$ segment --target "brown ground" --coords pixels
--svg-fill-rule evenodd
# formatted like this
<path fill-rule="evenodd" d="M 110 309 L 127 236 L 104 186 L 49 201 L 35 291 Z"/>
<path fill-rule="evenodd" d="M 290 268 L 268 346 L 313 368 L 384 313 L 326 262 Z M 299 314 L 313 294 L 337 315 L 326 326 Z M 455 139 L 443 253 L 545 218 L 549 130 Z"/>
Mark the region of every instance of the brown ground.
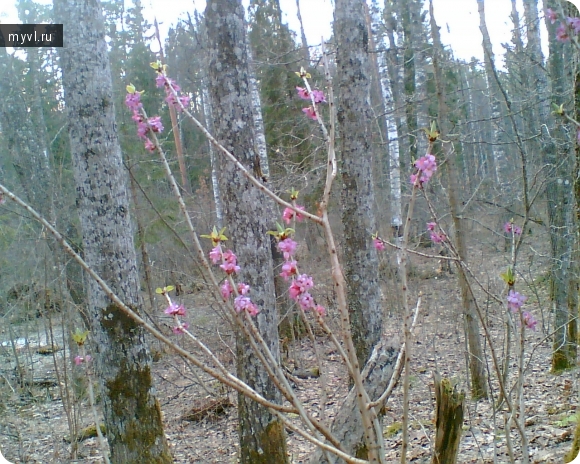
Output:
<path fill-rule="evenodd" d="M 465 364 L 462 319 L 456 314 L 460 299 L 455 275 L 437 273 L 438 263 L 414 257 L 411 284 L 415 294 L 423 292 L 422 305 L 412 349 L 410 462 L 429 463 L 434 433 L 434 400 L 432 375 L 435 369 L 458 382 L 460 388 L 466 388 Z M 548 338 L 550 314 L 547 309 L 546 258 L 546 244 L 523 249 L 520 268 L 523 274 L 518 283 L 519 289 L 530 297 L 525 307 L 540 321 L 536 332 L 527 331 L 526 360 L 529 364 L 525 383 L 527 430 L 533 462 L 560 463 L 570 446 L 574 427 L 579 388 L 576 371 L 556 376 L 549 373 L 551 346 Z M 14 359 L 10 346 L 0 347 L 0 450 L 9 461 L 21 463 L 102 463 L 96 438 L 81 442 L 77 460 L 69 459 L 70 447 L 62 438 L 69 434 L 58 387 L 32 388 L 32 395 L 18 394 L 14 373 Z M 165 419 L 167 436 L 177 463 L 237 463 L 236 411 L 234 407 L 227 408 L 224 414 L 207 417 L 198 422 L 184 421 L 181 417 L 209 396 L 184 361 L 153 345 L 160 358 L 154 365 L 154 374 Z M 460 451 L 459 463 L 492 463 L 495 435 L 499 463 L 507 462 L 503 413 L 497 414 L 495 434 L 491 403 L 467 401 L 464 428 Z M 190 310 L 190 323 L 209 344 L 220 351 L 222 360 L 232 365 L 232 355 L 223 343 L 233 344 L 230 336 L 209 307 L 207 295 L 198 293 L 184 298 Z M 327 394 L 326 415 L 331 417 L 346 393 L 345 371 L 336 352 L 326 338 L 318 337 L 317 342 L 323 355 Z M 482 284 L 499 293 L 503 288 L 498 274 L 504 270 L 508 254 L 498 250 L 491 242 L 470 250 L 472 266 Z M 389 401 L 384 422 L 388 462 L 397 462 L 401 443 L 402 392 L 400 384 Z M 387 330 L 394 337 L 399 336 L 401 324 L 397 302 L 391 286 L 384 286 L 386 306 L 390 308 L 387 321 Z M 296 360 L 299 367 L 307 368 L 315 365 L 310 340 L 303 339 L 290 348 L 289 358 Z M 320 397 L 316 379 L 297 380 L 297 390 L 308 407 L 318 408 Z M 288 443 L 292 463 L 302 463 L 313 447 L 295 434 L 290 434 Z M 23 362 L 34 361 L 38 377 L 44 370 L 54 372 L 51 355 L 42 357 L 25 347 L 18 351 Z M 496 303 L 482 304 L 494 336 L 498 338 L 502 332 L 502 309 Z M 91 424 L 91 415 L 84 400 L 81 423 Z M 202 376 L 207 388 L 214 393 L 221 390 L 216 383 Z M 516 453 L 519 449 L 516 433 L 511 431 Z M 236 394 L 225 392 L 235 405 Z M 325 293 L 325 285 L 317 291 L 319 296 Z M 494 399 L 498 392 L 494 382 Z M 6 332 L 1 340 L 10 339 Z M 24 331 L 23 325 L 14 329 Z"/>

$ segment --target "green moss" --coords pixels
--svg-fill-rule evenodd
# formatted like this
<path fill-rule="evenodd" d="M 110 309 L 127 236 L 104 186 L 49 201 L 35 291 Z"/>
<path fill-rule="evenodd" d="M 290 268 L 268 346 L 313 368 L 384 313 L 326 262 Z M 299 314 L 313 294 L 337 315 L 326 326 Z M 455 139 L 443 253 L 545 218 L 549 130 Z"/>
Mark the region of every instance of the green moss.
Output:
<path fill-rule="evenodd" d="M 402 430 L 402 423 L 400 422 L 394 422 L 386 428 L 385 433 L 385 437 L 390 438 L 394 437 L 397 434 Z"/>
<path fill-rule="evenodd" d="M 569 452 L 565 455 L 564 460 L 565 464 L 566 463 L 572 462 L 578 455 L 580 448 L 580 420 L 576 426 L 572 446 Z"/>
<path fill-rule="evenodd" d="M 107 390 L 112 412 L 116 421 L 116 429 L 110 435 L 114 437 L 110 441 L 113 456 L 116 450 L 116 443 L 127 451 L 135 459 L 123 461 L 129 464 L 147 463 L 158 464 L 168 464 L 173 462 L 165 441 L 163 432 L 160 407 L 157 400 L 152 401 L 151 390 L 151 375 L 149 365 L 142 369 L 136 368 L 123 360 L 118 371 L 116 379 L 106 382 Z"/>
<path fill-rule="evenodd" d="M 247 460 L 243 460 L 248 464 L 269 464 L 273 463 L 280 464 L 284 464 L 288 462 L 286 447 L 286 438 L 282 422 L 278 420 L 273 420 L 263 431 L 256 441 L 262 445 L 262 450 L 250 449 L 246 454 Z"/>
<path fill-rule="evenodd" d="M 111 304 L 104 309 L 101 318 L 101 325 L 109 334 L 109 336 L 115 336 L 119 337 L 125 334 L 132 334 L 138 328 L 138 324 L 116 305 L 115 304 Z M 139 313 L 138 309 L 134 307 L 130 307 L 133 311 Z"/>

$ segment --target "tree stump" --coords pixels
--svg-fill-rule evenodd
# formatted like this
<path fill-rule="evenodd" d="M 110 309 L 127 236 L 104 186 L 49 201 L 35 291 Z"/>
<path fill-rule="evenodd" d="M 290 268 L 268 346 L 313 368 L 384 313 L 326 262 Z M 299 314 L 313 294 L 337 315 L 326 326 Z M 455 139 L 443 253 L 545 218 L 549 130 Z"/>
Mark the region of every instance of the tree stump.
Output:
<path fill-rule="evenodd" d="M 457 461 L 457 457 L 461 435 L 461 430 L 463 422 L 463 405 L 465 397 L 464 392 L 458 392 L 448 379 L 442 379 L 438 373 L 434 374 L 436 402 L 436 429 L 435 448 L 431 464 L 455 464 Z"/>

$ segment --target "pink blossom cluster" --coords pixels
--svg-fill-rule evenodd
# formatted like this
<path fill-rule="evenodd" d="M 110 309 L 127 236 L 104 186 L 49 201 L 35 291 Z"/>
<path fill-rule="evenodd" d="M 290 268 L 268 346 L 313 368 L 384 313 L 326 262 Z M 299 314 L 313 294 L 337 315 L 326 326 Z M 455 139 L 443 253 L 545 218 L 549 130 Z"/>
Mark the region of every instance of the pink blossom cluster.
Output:
<path fill-rule="evenodd" d="M 510 290 L 507 297 L 508 305 L 509 309 L 513 312 L 515 312 L 519 310 L 527 299 L 527 297 L 513 290 Z"/>
<path fill-rule="evenodd" d="M 145 140 L 145 148 L 150 151 L 155 151 L 155 144 L 151 141 L 147 135 L 150 131 L 152 132 L 161 133 L 164 129 L 159 116 L 157 116 L 146 118 L 141 114 L 140 109 L 142 108 L 142 104 L 140 100 L 141 92 L 134 92 L 132 93 L 127 93 L 125 103 L 128 108 L 132 110 L 132 120 L 137 123 L 137 134 L 141 139 Z"/>
<path fill-rule="evenodd" d="M 381 239 L 377 237 L 374 237 L 373 240 L 373 246 L 379 251 L 384 251 L 385 249 L 385 245 Z"/>
<path fill-rule="evenodd" d="M 556 30 L 556 39 L 561 42 L 565 43 L 571 40 L 569 32 L 572 32 L 576 35 L 580 34 L 580 17 L 567 17 L 566 20 L 567 28 L 564 23 L 560 23 Z M 548 7 L 545 12 L 546 16 L 550 21 L 553 25 L 558 19 L 558 15 L 555 11 Z"/>
<path fill-rule="evenodd" d="M 523 311 L 522 314 L 523 321 L 525 326 L 529 329 L 535 331 L 537 323 L 537 321 L 531 313 L 527 311 Z"/>
<path fill-rule="evenodd" d="M 414 166 L 417 168 L 418 172 L 411 175 L 410 180 L 414 186 L 419 178 L 420 185 L 421 185 L 429 181 L 432 176 L 437 170 L 437 165 L 436 160 L 434 155 L 430 154 L 426 154 L 426 155 L 422 157 L 415 161 Z"/>
<path fill-rule="evenodd" d="M 83 362 L 88 363 L 92 360 L 92 356 L 90 355 L 83 356 L 77 355 L 74 359 L 74 364 L 78 366 L 82 364 Z"/>
<path fill-rule="evenodd" d="M 326 101 L 323 91 L 315 89 L 309 92 L 307 88 L 297 87 L 296 88 L 299 97 L 304 100 L 313 100 L 315 104 L 325 103 Z M 307 117 L 313 120 L 317 120 L 317 112 L 314 104 L 310 106 L 302 109 Z"/>
<path fill-rule="evenodd" d="M 238 283 L 235 290 L 232 284 L 231 275 L 235 273 L 239 272 L 240 268 L 237 264 L 237 256 L 230 250 L 223 251 L 219 242 L 209 253 L 210 260 L 215 264 L 222 263 L 220 267 L 228 276 L 220 288 L 220 292 L 225 302 L 233 295 L 235 295 L 234 304 L 234 308 L 237 313 L 245 311 L 251 316 L 256 316 L 260 310 L 251 300 L 248 295 L 250 291 L 250 286 L 245 283 Z"/>
<path fill-rule="evenodd" d="M 447 237 L 446 236 L 443 232 L 438 232 L 435 230 L 437 226 L 438 225 L 434 222 L 429 222 L 431 223 L 427 223 L 427 229 L 430 233 L 430 238 L 433 242 L 437 244 L 441 243 L 445 241 Z"/>
<path fill-rule="evenodd" d="M 303 215 L 299 213 L 288 207 L 284 209 L 283 214 L 283 219 L 288 225 L 295 218 L 297 219 L 296 220 L 300 222 L 304 219 Z M 301 206 L 297 205 L 296 208 L 300 210 L 305 210 L 304 206 Z"/>
<path fill-rule="evenodd" d="M 511 235 L 513 233 L 514 235 L 518 235 L 518 236 L 522 234 L 522 228 L 514 224 L 510 221 L 509 221 L 504 224 L 504 232 Z"/>
<path fill-rule="evenodd" d="M 178 316 L 185 316 L 186 312 L 185 307 L 181 304 L 177 304 L 172 302 L 168 294 L 164 294 L 168 302 L 168 307 L 163 312 L 168 315 L 173 316 L 176 322 L 177 322 L 177 326 L 173 327 L 172 330 L 174 334 L 183 334 L 186 329 L 190 328 L 188 322 L 179 320 Z"/>
<path fill-rule="evenodd" d="M 297 302 L 300 306 L 302 310 L 307 310 L 312 309 L 318 312 L 321 316 L 325 315 L 326 311 L 324 307 L 316 303 L 309 291 L 314 285 L 312 277 L 306 274 L 298 274 L 298 268 L 297 263 L 293 256 L 297 248 L 297 243 L 290 237 L 283 237 L 278 243 L 278 249 L 283 253 L 285 262 L 282 267 L 282 271 L 280 274 L 286 281 L 291 279 L 289 290 L 289 294 L 290 298 Z"/>
<path fill-rule="evenodd" d="M 510 290 L 507 299 L 508 303 L 508 307 L 513 313 L 518 312 L 523 305 L 527 298 L 527 297 L 513 290 Z M 530 312 L 524 310 L 521 314 L 524 325 L 529 329 L 534 330 L 536 329 L 537 321 L 534 317 Z"/>
<path fill-rule="evenodd" d="M 180 86 L 172 79 L 168 77 L 161 73 L 158 73 L 156 80 L 156 84 L 158 88 L 165 87 L 166 96 L 165 100 L 169 105 L 173 105 L 177 111 L 182 111 L 182 106 L 187 107 L 190 101 L 190 97 L 186 95 L 179 96 L 177 101 L 171 87 L 176 93 L 181 91 Z"/>

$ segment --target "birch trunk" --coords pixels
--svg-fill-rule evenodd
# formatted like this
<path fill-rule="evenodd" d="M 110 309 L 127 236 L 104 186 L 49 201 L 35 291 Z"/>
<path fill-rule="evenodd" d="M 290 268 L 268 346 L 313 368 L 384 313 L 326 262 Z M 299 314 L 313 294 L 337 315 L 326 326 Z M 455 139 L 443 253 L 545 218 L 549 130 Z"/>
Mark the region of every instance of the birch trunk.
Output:
<path fill-rule="evenodd" d="M 83 231 L 84 260 L 96 271 L 118 296 L 137 312 L 141 312 L 142 304 L 130 215 L 125 173 L 116 128 L 111 79 L 101 8 L 97 0 L 55 0 L 55 16 L 61 19 L 67 32 L 65 47 L 61 52 L 65 99 L 69 121 L 69 133 L 81 226 Z M 167 463 L 173 462 L 164 435 L 159 404 L 154 395 L 151 373 L 151 361 L 143 330 L 114 305 L 95 281 L 89 281 L 88 286 L 89 314 L 95 349 L 94 357 L 101 384 L 107 436 L 111 452 L 111 462 L 120 464 Z"/>

